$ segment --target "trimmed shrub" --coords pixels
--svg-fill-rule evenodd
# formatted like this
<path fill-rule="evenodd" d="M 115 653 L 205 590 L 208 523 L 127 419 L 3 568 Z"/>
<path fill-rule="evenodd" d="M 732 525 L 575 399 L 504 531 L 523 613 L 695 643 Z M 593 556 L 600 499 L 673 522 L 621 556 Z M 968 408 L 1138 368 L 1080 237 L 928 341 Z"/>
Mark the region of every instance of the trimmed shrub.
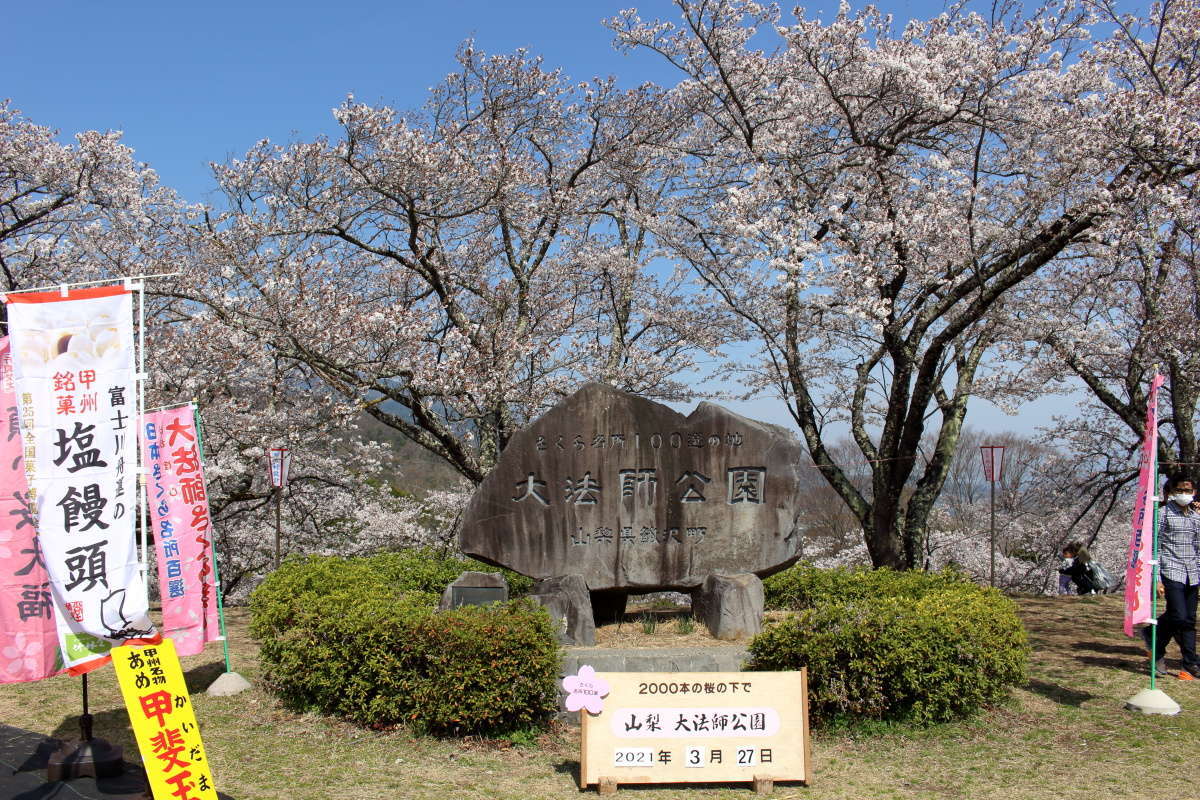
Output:
<path fill-rule="evenodd" d="M 816 725 L 840 719 L 898 720 L 923 725 L 966 717 L 1005 698 L 1009 687 L 1025 682 L 1028 654 L 1027 640 L 1012 601 L 993 589 L 983 589 L 952 574 L 899 573 L 884 571 L 876 578 L 862 571 L 832 570 L 820 577 L 808 566 L 788 586 L 808 604 L 751 640 L 751 670 L 791 670 L 808 667 L 810 714 Z"/>
<path fill-rule="evenodd" d="M 435 613 L 436 594 L 426 590 L 442 579 L 394 554 L 364 558 L 313 558 L 290 561 L 264 581 L 251 597 L 252 632 L 260 641 L 264 683 L 292 709 L 334 714 L 364 725 L 379 727 L 407 724 L 419 731 L 439 735 L 496 735 L 541 724 L 556 710 L 559 656 L 548 614 L 527 600 Z M 464 569 L 460 560 L 446 583 Z"/>
<path fill-rule="evenodd" d="M 557 681 L 560 665 L 559 652 L 549 614 L 529 600 L 523 599 L 492 607 L 466 606 L 424 617 L 410 631 L 406 648 L 410 669 L 417 677 L 413 682 L 409 719 L 416 729 L 438 735 L 455 735 L 509 732 L 543 724 L 557 710 Z"/>
<path fill-rule="evenodd" d="M 365 595 L 383 585 L 391 592 L 407 593 L 416 603 L 426 599 L 429 605 L 435 605 L 445 587 L 466 570 L 503 573 L 509 585 L 510 597 L 525 595 L 532 584 L 532 580 L 509 570 L 503 570 L 474 560 L 441 554 L 430 549 L 415 549 L 360 557 L 322 556 L 315 555 L 288 559 L 253 591 L 251 602 L 253 614 L 251 632 L 256 638 L 265 639 L 271 632 L 285 629 L 291 625 L 297 609 L 310 605 L 314 597 L 335 594 L 344 590 L 353 590 Z"/>
<path fill-rule="evenodd" d="M 807 562 L 801 562 L 764 580 L 765 604 L 768 609 L 796 609 L 810 607 L 832 600 L 843 601 L 876 597 L 899 597 L 918 598 L 940 589 L 975 585 L 968 574 L 952 569 L 932 572 L 861 568 L 820 569 Z"/>

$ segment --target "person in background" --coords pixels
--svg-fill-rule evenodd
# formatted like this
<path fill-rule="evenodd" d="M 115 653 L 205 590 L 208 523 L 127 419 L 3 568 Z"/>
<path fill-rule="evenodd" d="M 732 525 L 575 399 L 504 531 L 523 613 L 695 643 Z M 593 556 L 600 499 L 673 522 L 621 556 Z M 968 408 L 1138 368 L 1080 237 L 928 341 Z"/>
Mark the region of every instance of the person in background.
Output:
<path fill-rule="evenodd" d="M 1064 576 L 1068 576 L 1074 583 L 1078 594 L 1083 595 L 1094 593 L 1095 588 L 1092 582 L 1088 568 L 1091 558 L 1087 548 L 1079 541 L 1073 541 L 1064 548 L 1063 553 L 1065 566 L 1060 566 L 1059 573 Z"/>
<path fill-rule="evenodd" d="M 1180 648 L 1184 671 L 1194 678 L 1200 678 L 1200 661 L 1195 650 L 1197 597 L 1200 590 L 1200 514 L 1192 506 L 1195 496 L 1195 484 L 1189 478 L 1175 478 L 1167 482 L 1167 501 L 1161 509 L 1158 536 L 1160 590 L 1166 601 L 1165 611 L 1157 619 L 1156 651 L 1153 656 L 1158 674 L 1166 674 L 1165 656 L 1168 643 L 1174 638 Z M 1149 628 L 1142 633 L 1148 640 Z"/>
<path fill-rule="evenodd" d="M 1074 558 L 1068 555 L 1068 551 L 1064 548 L 1062 551 L 1062 561 L 1059 567 L 1059 579 L 1058 594 L 1063 595 L 1070 594 L 1072 586 L 1072 576 L 1066 573 L 1073 566 Z"/>

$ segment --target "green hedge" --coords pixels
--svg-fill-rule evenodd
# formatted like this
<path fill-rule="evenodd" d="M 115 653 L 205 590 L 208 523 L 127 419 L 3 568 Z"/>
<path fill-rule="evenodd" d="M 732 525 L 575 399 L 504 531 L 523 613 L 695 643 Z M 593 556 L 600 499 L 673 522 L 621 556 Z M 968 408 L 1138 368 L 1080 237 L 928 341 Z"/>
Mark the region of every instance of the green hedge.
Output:
<path fill-rule="evenodd" d="M 443 583 L 443 574 L 416 565 L 406 553 L 362 558 L 319 557 L 290 561 L 266 579 L 251 596 L 252 632 L 260 641 L 264 684 L 293 709 L 334 714 L 364 725 L 382 727 L 403 724 L 434 735 L 497 735 L 542 724 L 556 710 L 559 655 L 548 614 L 526 600 L 438 613 L 434 608 L 438 590 L 462 571 L 462 561 Z"/>
<path fill-rule="evenodd" d="M 253 614 L 251 634 L 261 639 L 290 625 L 296 609 L 308 604 L 310 597 L 334 594 L 343 590 L 374 591 L 382 584 L 391 592 L 401 592 L 435 605 L 443 590 L 465 570 L 503 573 L 508 583 L 511 598 L 527 594 L 533 580 L 508 570 L 503 570 L 474 560 L 445 555 L 429 549 L 415 549 L 363 557 L 313 556 L 289 558 L 254 591 L 251 602 Z"/>
<path fill-rule="evenodd" d="M 810 714 L 816 725 L 837 720 L 899 720 L 923 725 L 966 717 L 1006 697 L 1009 687 L 1025 682 L 1029 648 L 1013 602 L 995 590 L 979 588 L 959 575 L 831 570 L 819 577 L 808 566 L 786 584 L 793 597 L 803 599 L 805 605 L 758 636 L 750 643 L 751 670 L 784 670 L 808 668 Z"/>
<path fill-rule="evenodd" d="M 768 609 L 796 609 L 809 607 L 832 600 L 843 601 L 876 597 L 898 597 L 917 598 L 941 589 L 975 585 L 968 574 L 952 569 L 930 573 L 917 570 L 899 571 L 888 569 L 852 568 L 820 569 L 807 562 L 801 562 L 764 580 L 765 604 Z"/>

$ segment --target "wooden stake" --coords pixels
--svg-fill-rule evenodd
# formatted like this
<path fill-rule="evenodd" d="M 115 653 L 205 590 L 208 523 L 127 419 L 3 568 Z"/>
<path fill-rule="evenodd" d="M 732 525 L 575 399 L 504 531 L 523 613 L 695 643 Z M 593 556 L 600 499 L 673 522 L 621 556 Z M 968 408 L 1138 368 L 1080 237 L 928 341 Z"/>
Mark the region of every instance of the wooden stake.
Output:
<path fill-rule="evenodd" d="M 773 791 L 773 778 L 756 776 L 753 779 L 753 789 L 756 794 L 761 795 L 771 794 Z"/>
<path fill-rule="evenodd" d="M 599 795 L 612 795 L 617 792 L 619 784 L 616 778 L 608 777 L 602 777 L 599 779 L 598 790 Z"/>

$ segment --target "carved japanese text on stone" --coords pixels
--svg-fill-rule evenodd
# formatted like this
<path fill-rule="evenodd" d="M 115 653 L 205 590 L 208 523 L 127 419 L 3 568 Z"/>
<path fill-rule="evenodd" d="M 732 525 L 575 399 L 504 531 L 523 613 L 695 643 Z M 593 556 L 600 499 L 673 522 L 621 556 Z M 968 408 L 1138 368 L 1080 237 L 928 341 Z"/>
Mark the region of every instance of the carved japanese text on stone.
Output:
<path fill-rule="evenodd" d="M 614 589 L 694 588 L 711 572 L 752 572 L 764 576 L 794 561 L 800 550 L 800 536 L 795 526 L 800 444 L 784 430 L 741 417 L 706 402 L 686 417 L 663 405 L 598 384 L 589 384 L 512 438 L 495 469 L 477 490 L 465 515 L 459 542 L 463 552 L 538 578 L 575 573 L 584 576 L 590 590 Z"/>

